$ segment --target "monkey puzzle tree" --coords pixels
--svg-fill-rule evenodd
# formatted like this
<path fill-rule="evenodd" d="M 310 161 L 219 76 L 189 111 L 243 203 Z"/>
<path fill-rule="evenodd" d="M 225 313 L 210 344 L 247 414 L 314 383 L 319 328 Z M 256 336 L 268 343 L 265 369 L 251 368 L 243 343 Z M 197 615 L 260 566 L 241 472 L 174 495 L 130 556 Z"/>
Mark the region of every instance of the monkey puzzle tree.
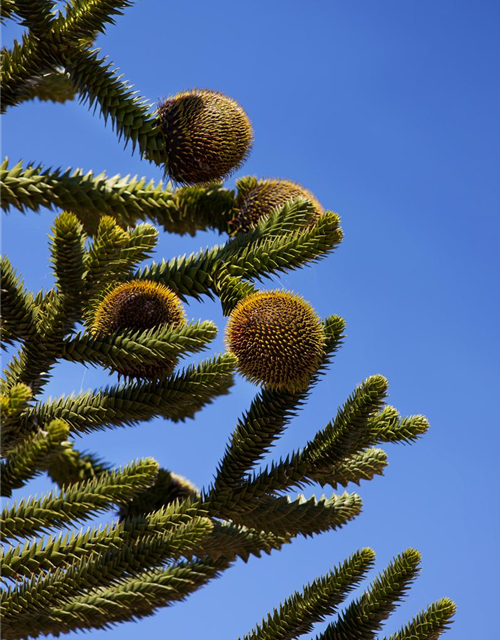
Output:
<path fill-rule="evenodd" d="M 289 491 L 316 483 L 336 489 L 381 475 L 388 459 L 379 443 L 416 441 L 429 427 L 424 416 L 402 417 L 386 403 L 388 382 L 380 375 L 371 376 L 355 389 L 334 418 L 298 451 L 261 469 L 260 463 L 303 404 L 341 345 L 345 323 L 338 315 L 320 319 L 308 303 L 294 292 L 256 289 L 254 283 L 280 271 L 295 269 L 330 254 L 343 238 L 337 214 L 324 210 L 311 192 L 288 180 L 239 179 L 234 190 L 222 187 L 222 181 L 243 163 L 251 148 L 253 132 L 245 111 L 232 99 L 214 90 L 189 90 L 167 99 L 156 109 L 135 93 L 91 43 L 130 0 L 71 0 L 60 14 L 51 0 L 3 0 L 1 17 L 19 19 L 28 32 L 2 56 L 3 110 L 34 98 L 64 102 L 77 96 L 100 111 L 116 132 L 146 159 L 162 167 L 178 186 L 74 171 L 49 170 L 32 163 L 2 164 L 2 208 L 37 211 L 44 207 L 59 210 L 50 240 L 54 288 L 36 293 L 27 291 L 7 257 L 2 258 L 2 343 L 19 349 L 5 369 L 2 384 L 2 494 L 9 498 L 38 473 L 47 473 L 58 487 L 48 495 L 7 503 L 2 513 L 3 567 L 2 638 L 12 639 L 98 628 L 140 618 L 181 600 L 229 568 L 238 559 L 278 550 L 298 536 L 308 536 L 341 527 L 361 512 L 361 498 L 347 491 L 327 498 L 289 498 Z M 78 434 L 135 424 L 159 416 L 174 422 L 190 418 L 230 389 L 235 370 L 262 387 L 238 421 L 210 485 L 199 492 L 190 482 L 146 458 L 117 469 L 76 447 Z M 333 616 L 319 640 L 374 639 L 419 572 L 419 553 L 411 548 L 397 557 L 366 590 L 339 614 L 339 607 L 374 564 L 374 551 L 364 548 L 289 598 L 245 639 L 293 639 L 311 631 L 314 623 Z M 48 401 L 41 396 L 59 360 L 101 366 L 121 375 L 118 385 Z M 218 331 L 211 321 L 188 323 L 182 303 L 205 296 L 219 299 L 227 320 L 226 352 L 181 369 L 180 358 L 206 349 Z M 188 235 L 209 227 L 225 235 L 225 243 L 208 250 L 139 268 L 154 250 L 159 231 Z M 444 598 L 421 613 L 390 640 L 437 638 L 447 627 L 456 606 Z M 115 510 L 109 525 L 78 529 L 85 520 Z"/>

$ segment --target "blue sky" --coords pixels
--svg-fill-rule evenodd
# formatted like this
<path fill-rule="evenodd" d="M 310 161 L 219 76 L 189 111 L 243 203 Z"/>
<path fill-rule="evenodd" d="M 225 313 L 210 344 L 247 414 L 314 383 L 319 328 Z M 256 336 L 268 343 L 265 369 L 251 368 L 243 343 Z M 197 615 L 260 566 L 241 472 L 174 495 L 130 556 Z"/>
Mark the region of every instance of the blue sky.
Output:
<path fill-rule="evenodd" d="M 253 3 L 140 0 L 97 43 L 144 96 L 153 101 L 191 87 L 215 88 L 237 98 L 248 112 L 255 130 L 255 149 L 239 174 L 289 178 L 306 186 L 328 208 L 340 213 L 346 238 L 337 253 L 315 266 L 268 281 L 267 288 L 279 286 L 304 294 L 322 317 L 336 312 L 347 320 L 347 338 L 331 369 L 269 459 L 300 447 L 325 425 L 355 386 L 371 374 L 382 373 L 390 380 L 390 402 L 404 414 L 425 413 L 432 430 L 414 447 L 388 447 L 390 465 L 385 475 L 356 489 L 365 501 L 362 516 L 340 531 L 297 542 L 272 556 L 241 563 L 187 601 L 148 619 L 92 634 L 97 639 L 151 637 L 229 639 L 245 633 L 284 598 L 364 545 L 377 551 L 377 570 L 410 545 L 422 551 L 423 571 L 407 599 L 387 626 L 388 634 L 432 601 L 447 595 L 458 603 L 457 621 L 445 638 L 494 637 L 498 632 L 498 608 L 499 368 L 499 49 L 500 8 L 497 2 L 454 0 L 412 2 L 257 0 Z M 161 178 L 161 171 L 118 143 L 110 127 L 77 102 L 59 105 L 32 102 L 10 110 L 3 120 L 3 155 L 49 165 Z M 256 388 L 240 379 L 232 391 L 183 426 L 160 421 L 83 437 L 80 445 L 119 465 L 137 457 L 154 455 L 162 465 L 207 486 L 238 416 L 250 403 Z M 3 216 L 3 248 L 30 288 L 51 287 L 46 236 L 55 214 L 46 212 Z M 107 384 L 110 377 L 101 371 L 60 364 L 46 393 L 53 396 Z M 157 257 L 170 257 L 221 241 L 214 233 L 203 233 L 192 239 L 162 235 Z M 215 320 L 221 330 L 212 352 L 222 351 L 224 321 L 217 303 L 190 304 L 190 317 Z M 18 494 L 43 491 L 51 484 L 41 477 Z M 20 34 L 19 26 L 4 29 L 4 45 Z"/>

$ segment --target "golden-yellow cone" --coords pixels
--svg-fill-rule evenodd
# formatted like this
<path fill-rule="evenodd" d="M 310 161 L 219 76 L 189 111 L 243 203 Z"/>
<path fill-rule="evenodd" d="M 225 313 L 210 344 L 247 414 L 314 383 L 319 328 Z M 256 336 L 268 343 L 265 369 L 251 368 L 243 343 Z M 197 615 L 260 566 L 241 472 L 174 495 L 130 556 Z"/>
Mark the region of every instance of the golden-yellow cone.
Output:
<path fill-rule="evenodd" d="M 239 370 L 248 380 L 274 389 L 295 392 L 305 390 L 313 373 L 317 370 L 324 352 L 325 336 L 324 329 L 320 319 L 309 304 L 301 296 L 285 291 L 267 291 L 252 294 L 240 301 L 236 306 L 230 316 L 226 332 L 226 343 L 229 350 L 237 357 Z"/>

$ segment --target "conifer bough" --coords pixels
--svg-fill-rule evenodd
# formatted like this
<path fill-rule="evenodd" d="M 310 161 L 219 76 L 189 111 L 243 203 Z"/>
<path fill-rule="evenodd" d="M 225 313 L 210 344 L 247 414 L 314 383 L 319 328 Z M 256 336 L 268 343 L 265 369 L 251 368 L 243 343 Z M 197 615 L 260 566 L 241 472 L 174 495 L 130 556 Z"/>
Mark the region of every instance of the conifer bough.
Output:
<path fill-rule="evenodd" d="M 216 183 L 240 167 L 250 151 L 253 135 L 248 116 L 234 100 L 215 90 L 190 90 L 169 98 L 155 111 L 92 46 L 92 41 L 133 0 L 70 0 L 60 13 L 51 0 L 4 0 L 1 19 L 19 19 L 28 30 L 21 41 L 2 53 L 2 104 L 7 109 L 34 98 L 64 102 L 78 94 L 84 103 L 97 108 L 118 134 L 182 185 L 178 190 L 135 178 L 46 169 L 34 162 L 0 165 L 4 208 L 38 212 L 43 207 L 59 210 L 49 239 L 54 285 L 49 291 L 29 292 L 7 257 L 2 257 L 2 344 L 15 350 L 0 382 L 2 494 L 10 498 L 0 517 L 3 554 L 1 638 L 11 640 L 96 629 L 142 618 L 182 600 L 229 569 L 234 562 L 278 550 L 298 536 L 311 536 L 343 527 L 361 512 L 361 498 L 349 488 L 383 474 L 388 458 L 380 443 L 413 443 L 429 429 L 424 416 L 401 417 L 395 408 L 386 405 L 388 382 L 382 375 L 371 376 L 357 387 L 329 423 L 300 449 L 266 465 L 264 459 L 300 410 L 342 343 L 345 323 L 338 315 L 321 320 L 306 301 L 293 292 L 256 290 L 256 283 L 277 272 L 295 269 L 329 255 L 343 238 L 338 215 L 324 210 L 312 193 L 293 181 L 240 177 L 235 191 Z M 360 585 L 376 560 L 372 549 L 363 549 L 287 599 L 245 637 L 249 640 L 288 640 L 309 634 L 317 622 L 329 620 L 318 640 L 366 640 L 373 639 L 419 573 L 419 553 L 410 549 L 398 555 L 370 586 L 342 610 L 343 600 Z M 210 486 L 198 490 L 175 469 L 164 469 L 148 457 L 118 469 L 91 453 L 80 451 L 75 434 L 129 426 L 155 418 L 183 422 L 230 390 L 236 369 L 262 387 L 236 424 Z M 113 370 L 125 376 L 117 385 L 46 401 L 40 396 L 61 359 Z M 229 317 L 226 338 L 229 351 L 180 369 L 180 358 L 205 350 L 218 333 L 213 321 L 188 322 L 180 300 L 216 296 Z M 223 234 L 223 244 L 187 257 L 175 257 L 137 269 L 155 250 L 159 232 L 148 220 L 178 235 L 212 227 Z M 448 628 L 456 607 L 445 597 L 424 610 L 389 640 L 435 640 Z M 19 500 L 16 491 L 44 472 L 58 487 L 47 494 Z M 291 497 L 296 489 L 315 483 L 348 489 L 340 495 Z M 81 523 L 105 513 L 112 520 L 82 531 Z"/>

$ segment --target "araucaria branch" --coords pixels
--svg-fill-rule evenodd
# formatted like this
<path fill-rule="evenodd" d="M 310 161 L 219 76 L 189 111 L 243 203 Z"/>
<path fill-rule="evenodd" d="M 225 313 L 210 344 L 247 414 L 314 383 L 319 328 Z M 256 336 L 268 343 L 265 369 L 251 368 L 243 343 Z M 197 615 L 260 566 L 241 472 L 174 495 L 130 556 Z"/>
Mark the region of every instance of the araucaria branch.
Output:
<path fill-rule="evenodd" d="M 45 168 L 34 159 L 0 165 L 3 209 L 24 212 L 57 211 L 49 242 L 54 286 L 47 291 L 29 292 L 21 279 L 22 264 L 13 266 L 5 255 L 1 262 L 2 341 L 11 356 L 1 382 L 2 438 L 2 494 L 9 499 L 0 517 L 3 548 L 1 637 L 12 640 L 98 628 L 141 618 L 181 600 L 226 572 L 237 560 L 277 551 L 299 536 L 311 536 L 346 526 L 361 513 L 362 500 L 350 487 L 381 475 L 389 461 L 380 444 L 416 442 L 429 428 L 424 416 L 401 417 L 387 402 L 388 380 L 376 374 L 362 382 L 323 428 L 299 449 L 262 467 L 261 463 L 309 398 L 310 391 L 327 371 L 344 338 L 344 320 L 335 314 L 322 319 L 298 292 L 269 289 L 260 283 L 273 274 L 299 268 L 329 256 L 343 239 L 339 216 L 326 208 L 307 188 L 290 179 L 240 177 L 232 189 L 221 183 L 241 167 L 251 150 L 254 136 L 249 117 L 239 102 L 215 89 L 188 89 L 154 106 L 126 81 L 92 43 L 132 0 L 69 0 L 62 12 L 52 0 L 3 0 L 2 20 L 17 20 L 27 28 L 22 40 L 2 53 L 2 109 L 7 110 L 34 99 L 64 102 L 77 98 L 100 113 L 118 135 L 145 160 L 160 166 L 178 186 L 135 177 L 108 176 L 81 169 Z M 286 640 L 310 633 L 315 623 L 328 619 L 330 623 L 317 640 L 366 640 L 374 638 L 419 573 L 419 553 L 411 548 L 396 557 L 374 582 L 342 610 L 342 602 L 359 586 L 375 562 L 375 552 L 365 547 L 289 597 L 246 636 L 246 640 Z M 259 387 L 251 404 L 237 419 L 210 485 L 199 489 L 172 469 L 162 469 L 153 458 L 140 459 L 118 469 L 99 457 L 79 450 L 76 436 L 98 430 L 125 428 L 158 417 L 176 423 L 190 419 L 230 390 L 237 372 Z M 61 359 L 118 373 L 117 384 L 48 400 L 41 396 Z M 226 352 L 207 356 L 196 364 L 182 364 L 186 356 L 208 350 L 219 329 L 209 318 L 195 323 L 186 315 L 186 300 L 218 298 L 227 317 Z M 209 228 L 222 235 L 221 244 L 191 255 L 151 261 L 160 232 L 192 235 Z M 391 639 L 435 640 L 449 625 L 456 606 L 444 598 L 432 604 Z M 46 495 L 18 500 L 15 492 L 39 474 L 48 474 L 56 487 Z M 330 495 L 290 497 L 292 491 L 317 483 L 330 489 Z M 84 530 L 80 526 L 96 515 L 110 520 Z"/>

